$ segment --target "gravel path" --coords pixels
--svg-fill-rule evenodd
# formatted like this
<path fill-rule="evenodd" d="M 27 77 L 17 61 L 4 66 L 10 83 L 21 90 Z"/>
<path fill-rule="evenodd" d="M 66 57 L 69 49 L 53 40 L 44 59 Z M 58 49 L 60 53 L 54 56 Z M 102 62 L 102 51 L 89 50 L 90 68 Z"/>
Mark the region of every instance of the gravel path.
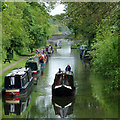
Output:
<path fill-rule="evenodd" d="M 34 53 L 31 53 L 23 57 L 19 60 L 12 64 L 6 67 L 2 70 L 0 71 L 0 75 L 9 69 L 17 64 L 21 61 L 22 61 L 29 56 L 30 56 Z"/>
<path fill-rule="evenodd" d="M 31 53 L 23 57 L 19 60 L 12 64 L 6 67 L 2 70 L 0 71 L 0 75 L 9 69 L 17 64 L 21 61 L 22 61 L 33 54 L 34 53 Z M 0 100 L 2 97 L 1 88 L 0 91 Z"/>

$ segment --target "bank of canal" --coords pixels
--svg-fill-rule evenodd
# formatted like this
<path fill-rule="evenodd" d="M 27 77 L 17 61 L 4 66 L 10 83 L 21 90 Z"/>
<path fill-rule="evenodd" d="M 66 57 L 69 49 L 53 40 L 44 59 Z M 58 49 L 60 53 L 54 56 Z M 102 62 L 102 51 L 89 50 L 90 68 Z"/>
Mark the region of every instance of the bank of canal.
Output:
<path fill-rule="evenodd" d="M 18 105 L 20 107 L 16 107 L 16 111 L 19 111 L 20 115 L 13 114 L 5 115 L 6 108 L 4 103 L 3 102 L 2 111 L 2 117 L 5 118 L 59 118 L 63 117 L 68 118 L 118 118 L 120 113 L 119 110 L 119 97 L 116 95 L 111 94 L 107 94 L 103 91 L 105 83 L 105 80 L 101 76 L 96 73 L 93 73 L 89 71 L 90 67 L 88 63 L 84 63 L 84 62 L 80 60 L 78 51 L 72 50 L 71 50 L 70 46 L 70 42 L 66 40 L 62 40 L 62 47 L 61 49 L 57 49 L 54 53 L 49 59 L 49 61 L 45 69 L 38 82 L 38 85 L 34 87 L 33 91 L 30 96 L 23 101 L 19 103 L 14 103 Z M 74 74 L 74 81 L 76 88 L 76 92 L 74 97 L 68 97 L 58 98 L 52 97 L 51 87 L 53 83 L 56 71 L 57 73 L 60 67 L 63 71 L 68 64 L 71 65 L 72 70 Z M 17 108 L 21 109 L 21 111 L 17 110 Z M 8 105 L 13 104 L 13 103 L 8 103 L 10 104 Z"/>

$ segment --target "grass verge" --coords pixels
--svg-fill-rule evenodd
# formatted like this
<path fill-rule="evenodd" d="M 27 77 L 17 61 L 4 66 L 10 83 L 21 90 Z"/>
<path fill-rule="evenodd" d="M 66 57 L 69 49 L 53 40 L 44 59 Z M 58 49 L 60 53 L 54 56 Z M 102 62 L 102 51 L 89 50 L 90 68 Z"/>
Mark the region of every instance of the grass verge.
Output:
<path fill-rule="evenodd" d="M 22 53 L 22 55 L 20 56 L 16 54 L 14 54 L 14 58 L 11 60 L 9 61 L 12 63 L 6 62 L 5 65 L 3 61 L 5 60 L 3 58 L 0 69 L 1 70 L 8 66 L 21 59 L 22 57 L 27 55 L 31 53 L 29 52 L 25 52 L 27 53 Z"/>
<path fill-rule="evenodd" d="M 0 90 L 1 92 L 3 85 L 4 87 L 4 76 L 9 73 L 9 72 L 15 68 L 22 67 L 26 66 L 25 65 L 25 63 L 28 58 L 26 58 L 22 61 L 21 61 L 16 65 L 12 67 L 8 70 L 4 72 L 4 73 L 0 75 L 1 80 L 0 83 Z"/>

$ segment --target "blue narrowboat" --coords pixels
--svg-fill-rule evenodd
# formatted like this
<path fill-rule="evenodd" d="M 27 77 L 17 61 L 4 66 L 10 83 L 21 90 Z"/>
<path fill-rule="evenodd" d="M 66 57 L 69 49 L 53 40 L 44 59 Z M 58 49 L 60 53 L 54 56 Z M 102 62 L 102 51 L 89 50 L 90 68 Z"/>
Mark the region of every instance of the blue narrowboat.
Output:
<path fill-rule="evenodd" d="M 87 48 L 87 45 L 80 45 L 80 49 L 79 47 L 80 53 L 80 58 L 82 58 L 84 50 L 88 49 Z"/>

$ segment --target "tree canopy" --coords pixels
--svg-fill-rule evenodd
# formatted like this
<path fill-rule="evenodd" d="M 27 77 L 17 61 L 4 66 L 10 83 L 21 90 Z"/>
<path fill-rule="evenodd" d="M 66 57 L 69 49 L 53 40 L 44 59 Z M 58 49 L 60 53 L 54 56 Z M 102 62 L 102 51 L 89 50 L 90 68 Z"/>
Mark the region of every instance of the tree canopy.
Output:
<path fill-rule="evenodd" d="M 44 3 L 30 2 L 3 2 L 2 5 L 2 44 L 3 58 L 6 58 L 8 54 L 11 58 L 12 60 L 13 52 L 14 52 L 20 55 L 23 51 L 27 51 L 34 48 L 37 48 L 46 44 L 46 41 L 50 35 L 50 30 L 49 17 L 50 17 L 46 9 L 46 7 Z"/>
<path fill-rule="evenodd" d="M 66 21 L 68 26 L 71 30 L 73 34 L 75 39 L 79 39 L 83 44 L 86 43 L 88 44 L 89 48 L 94 49 L 94 51 L 92 53 L 93 59 L 91 63 L 92 64 L 94 69 L 98 72 L 98 71 L 102 73 L 104 75 L 110 78 L 111 89 L 116 88 L 120 88 L 120 78 L 119 71 L 120 73 L 119 58 L 119 42 L 120 36 L 119 38 L 120 29 L 119 31 L 120 14 L 120 10 L 119 3 L 117 2 L 70 2 L 68 3 L 64 3 L 66 6 Z"/>

